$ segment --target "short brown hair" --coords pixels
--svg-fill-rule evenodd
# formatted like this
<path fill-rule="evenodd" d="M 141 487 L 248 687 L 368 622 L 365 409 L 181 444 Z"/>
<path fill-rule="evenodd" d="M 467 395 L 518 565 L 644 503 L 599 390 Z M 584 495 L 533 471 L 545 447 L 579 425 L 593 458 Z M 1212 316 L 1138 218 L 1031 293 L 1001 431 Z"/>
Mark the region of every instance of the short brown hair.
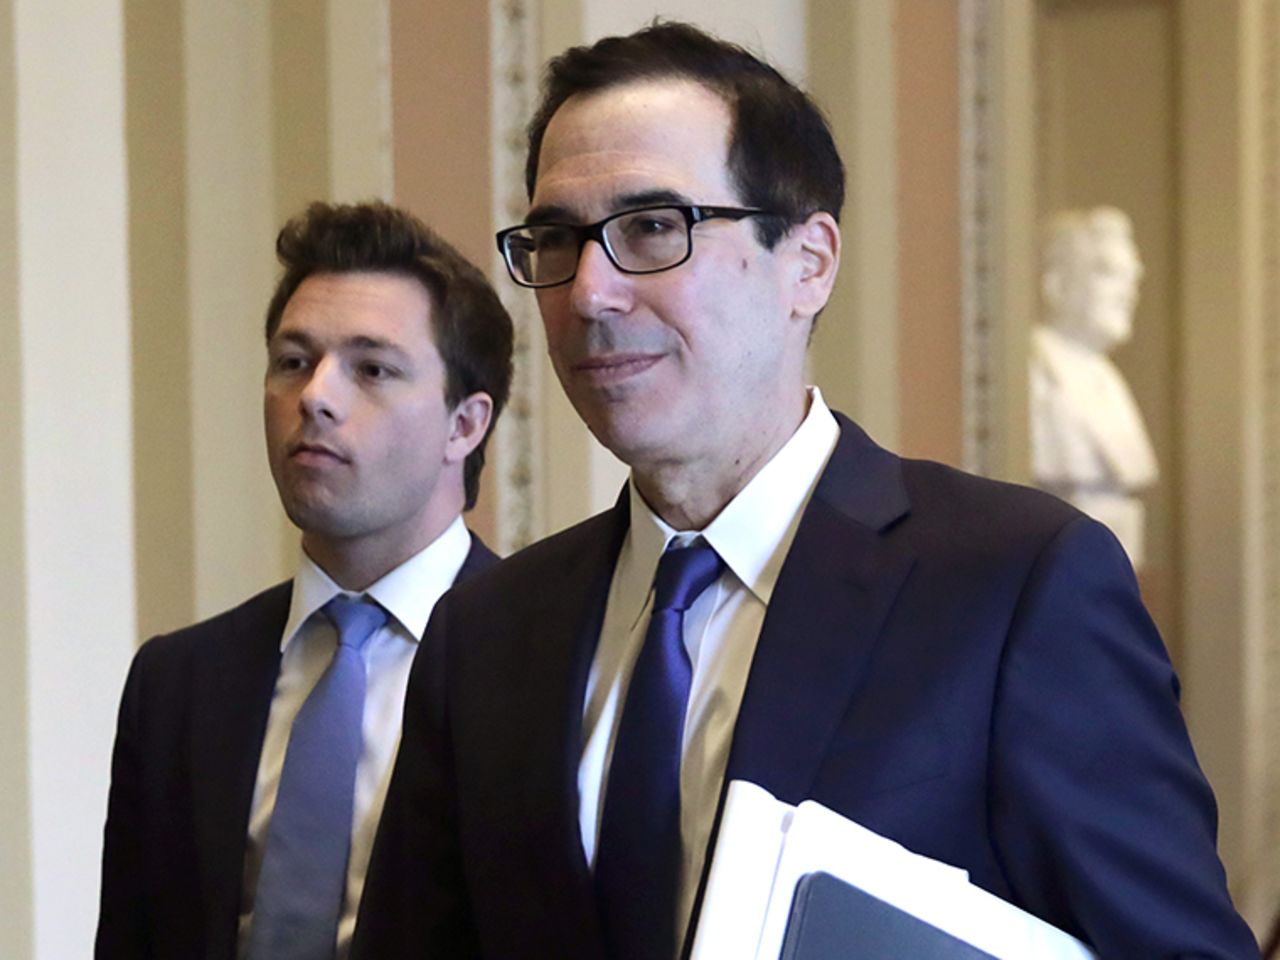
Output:
<path fill-rule="evenodd" d="M 513 326 L 509 315 L 483 273 L 429 227 L 409 212 L 378 201 L 355 204 L 314 203 L 280 229 L 276 244 L 277 257 L 284 268 L 266 312 L 265 333 L 268 341 L 279 326 L 285 307 L 302 282 L 313 274 L 368 272 L 390 273 L 416 278 L 430 297 L 432 333 L 446 369 L 445 400 L 451 408 L 476 391 L 487 393 L 494 401 L 490 432 L 508 398 L 512 373 Z M 465 509 L 475 506 L 488 433 L 464 463 Z"/>
<path fill-rule="evenodd" d="M 543 79 L 541 100 L 528 127 L 526 186 L 530 199 L 534 190 L 542 141 L 551 118 L 568 98 L 646 80 L 681 79 L 698 83 L 720 96 L 730 109 L 731 120 L 727 167 L 743 204 L 768 211 L 776 216 L 755 218 L 758 239 L 771 250 L 792 225 L 805 221 L 813 212 L 826 211 L 838 222 L 844 199 L 844 167 L 826 119 L 812 99 L 769 64 L 742 47 L 720 39 L 684 22 L 657 21 L 627 36 L 606 37 L 589 46 L 572 47 L 549 62 Z"/>

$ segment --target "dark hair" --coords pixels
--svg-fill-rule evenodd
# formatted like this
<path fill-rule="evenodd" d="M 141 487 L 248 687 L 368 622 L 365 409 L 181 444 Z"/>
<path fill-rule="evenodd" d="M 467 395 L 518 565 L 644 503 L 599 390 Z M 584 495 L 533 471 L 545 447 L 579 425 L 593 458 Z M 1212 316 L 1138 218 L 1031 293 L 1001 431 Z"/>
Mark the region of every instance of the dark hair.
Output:
<path fill-rule="evenodd" d="M 771 249 L 790 227 L 818 211 L 826 211 L 838 221 L 844 197 L 844 167 L 823 114 L 810 97 L 766 63 L 742 47 L 714 37 L 684 22 L 658 22 L 627 36 L 603 38 L 591 46 L 575 46 L 549 62 L 543 79 L 542 99 L 529 125 L 526 185 L 530 199 L 534 191 L 542 142 L 551 117 L 574 94 L 595 92 L 636 81 L 675 78 L 698 82 L 719 95 L 731 109 L 731 124 L 727 166 L 742 203 L 768 210 L 779 216 L 755 218 L 760 243 Z"/>
<path fill-rule="evenodd" d="M 377 201 L 352 205 L 315 202 L 281 229 L 276 242 L 277 257 L 284 268 L 267 310 L 265 330 L 268 341 L 278 327 L 288 301 L 308 275 L 324 273 L 383 272 L 417 278 L 430 297 L 432 333 L 446 370 L 445 399 L 451 409 L 472 393 L 483 391 L 494 401 L 490 432 L 508 398 L 512 373 L 513 328 L 509 315 L 483 273 L 413 214 Z M 464 463 L 465 508 L 475 506 L 488 432 Z"/>

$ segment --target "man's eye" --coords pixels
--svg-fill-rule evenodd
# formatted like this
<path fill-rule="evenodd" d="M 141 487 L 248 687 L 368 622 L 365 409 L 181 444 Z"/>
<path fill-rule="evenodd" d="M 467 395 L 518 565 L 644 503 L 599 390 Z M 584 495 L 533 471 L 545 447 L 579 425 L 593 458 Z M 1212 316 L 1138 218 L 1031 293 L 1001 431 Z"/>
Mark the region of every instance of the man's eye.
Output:
<path fill-rule="evenodd" d="M 631 225 L 632 229 L 639 233 L 650 235 L 660 235 L 674 229 L 675 225 L 671 221 L 655 217 L 649 218 L 637 218 Z"/>
<path fill-rule="evenodd" d="M 393 372 L 390 367 L 378 362 L 372 361 L 364 361 L 359 364 L 358 369 L 360 376 L 365 379 L 372 380 L 382 380 L 390 378 Z"/>
<path fill-rule="evenodd" d="M 618 222 L 618 227 L 623 237 L 629 242 L 641 242 L 665 239 L 678 231 L 683 232 L 683 221 L 661 212 L 643 212 L 621 218 Z"/>
<path fill-rule="evenodd" d="M 307 364 L 306 360 L 303 356 L 296 354 L 282 354 L 273 360 L 273 368 L 277 371 L 285 373 L 289 373 L 296 372 L 305 368 Z"/>

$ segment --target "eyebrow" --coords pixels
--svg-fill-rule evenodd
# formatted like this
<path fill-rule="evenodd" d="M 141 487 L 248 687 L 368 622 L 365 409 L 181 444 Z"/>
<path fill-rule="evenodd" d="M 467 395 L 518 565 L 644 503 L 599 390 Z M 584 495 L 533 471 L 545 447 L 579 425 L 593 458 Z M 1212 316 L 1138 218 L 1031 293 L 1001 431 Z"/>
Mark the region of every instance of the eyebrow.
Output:
<path fill-rule="evenodd" d="M 683 193 L 670 189 L 652 189 L 644 191 L 626 194 L 616 198 L 614 208 L 618 210 L 662 204 L 685 205 L 691 204 L 690 198 Z"/>
<path fill-rule="evenodd" d="M 384 338 L 371 337 L 367 335 L 357 335 L 345 339 L 342 345 L 361 349 L 382 350 L 390 352 L 403 354 L 404 350 L 397 344 Z"/>
<path fill-rule="evenodd" d="M 609 209 L 614 213 L 623 212 L 632 209 L 665 204 L 680 205 L 690 205 L 692 201 L 686 194 L 667 188 L 656 188 L 616 195 L 609 204 Z M 571 224 L 581 223 L 581 219 L 567 207 L 559 204 L 543 204 L 531 208 L 524 222 L 532 224 L 558 223 Z"/>
<path fill-rule="evenodd" d="M 544 205 L 535 206 L 526 214 L 525 222 L 533 224 L 544 223 L 573 223 L 575 218 L 568 208 L 558 205 Z"/>
<path fill-rule="evenodd" d="M 385 338 L 373 337 L 366 334 L 357 334 L 343 339 L 339 345 L 339 349 L 348 348 L 385 351 L 402 356 L 407 356 L 406 352 L 401 346 Z M 274 336 L 272 343 L 285 342 L 308 348 L 316 348 L 317 340 L 308 334 L 298 331 L 285 331 Z"/>

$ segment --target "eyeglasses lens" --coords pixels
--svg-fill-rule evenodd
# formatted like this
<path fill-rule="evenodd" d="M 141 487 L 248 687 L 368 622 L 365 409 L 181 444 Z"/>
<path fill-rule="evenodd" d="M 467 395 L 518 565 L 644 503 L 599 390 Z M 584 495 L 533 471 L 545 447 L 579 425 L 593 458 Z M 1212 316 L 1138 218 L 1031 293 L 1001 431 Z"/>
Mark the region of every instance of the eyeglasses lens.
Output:
<path fill-rule="evenodd" d="M 688 253 L 689 234 L 687 220 L 680 209 L 652 209 L 625 213 L 608 222 L 604 229 L 606 239 L 617 263 L 622 269 L 638 272 L 656 271 L 679 263 Z"/>
<path fill-rule="evenodd" d="M 566 227 L 555 225 L 533 225 L 507 236 L 506 243 L 508 258 L 513 269 L 525 282 L 538 286 L 556 283 L 572 275 L 576 268 L 580 247 L 576 231 Z"/>
<path fill-rule="evenodd" d="M 683 210 L 676 207 L 623 212 L 603 222 L 599 227 L 610 259 L 620 270 L 638 273 L 655 272 L 677 265 L 688 256 L 690 239 L 688 221 Z M 568 281 L 576 272 L 587 229 L 553 224 L 533 224 L 507 235 L 505 239 L 505 251 L 512 270 L 519 280 L 532 286 L 549 286 Z"/>

